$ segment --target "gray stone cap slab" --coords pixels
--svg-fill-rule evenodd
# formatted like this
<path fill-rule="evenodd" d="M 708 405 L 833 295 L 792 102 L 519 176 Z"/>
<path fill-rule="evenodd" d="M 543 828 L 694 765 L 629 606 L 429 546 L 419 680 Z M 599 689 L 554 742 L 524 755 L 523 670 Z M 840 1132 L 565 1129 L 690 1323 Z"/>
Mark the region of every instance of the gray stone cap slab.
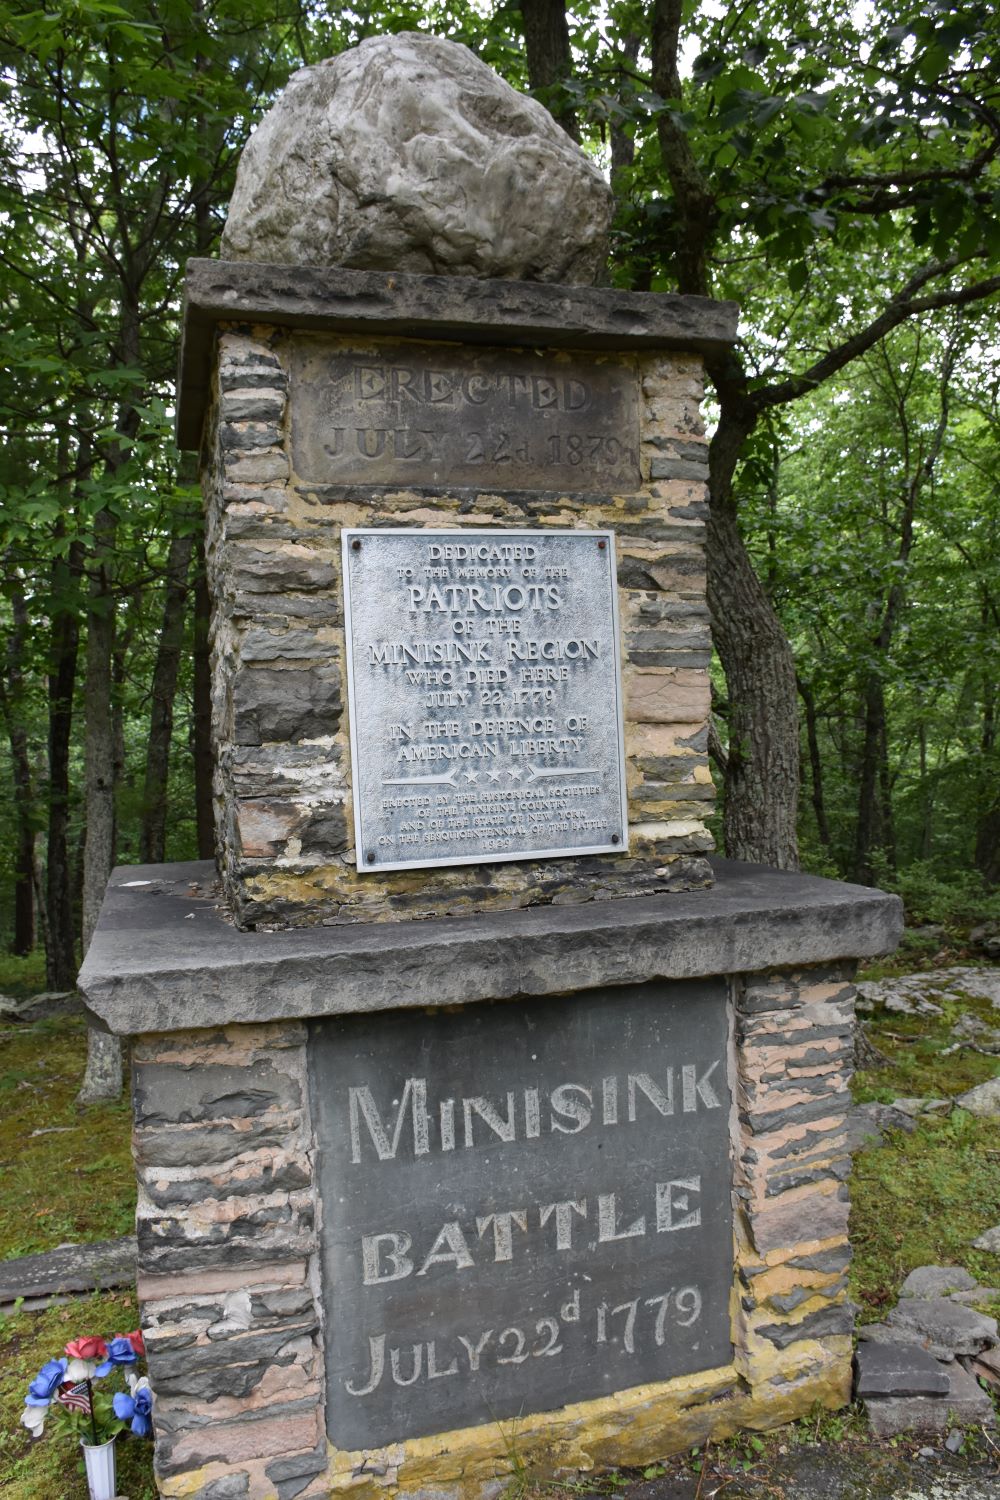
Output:
<path fill-rule="evenodd" d="M 611 350 L 664 348 L 710 354 L 723 353 L 736 340 L 738 304 L 694 296 L 629 292 L 584 286 L 197 259 L 187 261 L 177 413 L 177 443 L 181 449 L 198 449 L 209 390 L 216 328 L 220 322 L 242 321 L 309 330 L 491 344 Z"/>
<path fill-rule="evenodd" d="M 215 894 L 215 871 L 211 862 L 123 867 L 114 870 L 79 982 L 92 1013 L 113 1032 L 128 1034 L 555 994 L 660 979 L 680 979 L 873 956 L 893 950 L 903 927 L 899 898 L 870 889 L 755 865 L 713 860 L 717 884 L 709 890 L 465 916 L 254 932 L 237 932 Z"/>

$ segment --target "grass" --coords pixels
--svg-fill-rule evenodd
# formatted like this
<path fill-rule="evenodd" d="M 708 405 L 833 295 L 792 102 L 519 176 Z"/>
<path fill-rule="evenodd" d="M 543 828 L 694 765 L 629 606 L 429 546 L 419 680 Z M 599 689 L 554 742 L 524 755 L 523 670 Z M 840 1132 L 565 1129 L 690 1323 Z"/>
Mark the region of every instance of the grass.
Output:
<path fill-rule="evenodd" d="M 44 953 L 39 949 L 24 957 L 17 957 L 0 951 L 0 994 L 10 998 L 25 999 L 46 990 L 46 970 Z"/>
<path fill-rule="evenodd" d="M 42 1251 L 63 1243 L 102 1240 L 128 1234 L 134 1229 L 135 1181 L 130 1152 L 130 1123 L 128 1099 L 79 1109 L 74 1101 L 82 1080 L 86 1054 L 86 1028 L 82 1017 L 57 1017 L 28 1026 L 0 1026 L 0 1259 Z"/>
<path fill-rule="evenodd" d="M 861 1321 L 879 1321 L 895 1303 L 901 1283 L 911 1269 L 924 1264 L 962 1265 L 984 1286 L 1000 1286 L 1000 1257 L 973 1250 L 970 1242 L 984 1230 L 1000 1222 L 1000 1119 L 982 1119 L 956 1108 L 949 1115 L 922 1117 L 913 1134 L 890 1132 L 885 1146 L 868 1148 L 855 1156 L 851 1184 L 852 1294 L 861 1307 Z M 954 1097 L 1000 1072 L 1000 1060 L 965 1048 L 943 1055 L 954 1042 L 950 1029 L 962 1013 L 970 1013 L 999 1028 L 1000 1016 L 986 1000 L 969 999 L 943 1001 L 941 1016 L 893 1015 L 880 1010 L 864 1019 L 867 1035 L 888 1060 L 888 1066 L 857 1073 L 853 1085 L 856 1100 L 889 1102 L 898 1097 Z"/>
<path fill-rule="evenodd" d="M 46 1360 L 60 1356 L 68 1339 L 91 1333 L 107 1334 L 135 1328 L 138 1318 L 137 1303 L 131 1291 L 85 1297 L 37 1313 L 23 1312 L 0 1318 L 0 1494 L 7 1500 L 86 1500 L 88 1492 L 80 1455 L 67 1440 L 55 1440 L 49 1435 L 33 1441 L 19 1421 L 28 1384 Z M 117 1448 L 118 1490 L 133 1500 L 154 1500 L 156 1492 L 152 1476 L 152 1443 L 119 1438 Z"/>

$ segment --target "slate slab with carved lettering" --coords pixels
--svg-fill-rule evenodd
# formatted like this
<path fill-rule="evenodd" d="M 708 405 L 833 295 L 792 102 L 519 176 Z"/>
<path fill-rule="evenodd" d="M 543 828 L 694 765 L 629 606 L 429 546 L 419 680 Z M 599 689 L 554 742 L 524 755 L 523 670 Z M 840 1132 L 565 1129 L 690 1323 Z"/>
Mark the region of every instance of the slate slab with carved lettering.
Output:
<path fill-rule="evenodd" d="M 625 851 L 627 831 L 614 538 L 610 532 L 479 529 L 459 531 L 388 529 L 343 531 L 343 557 L 356 845 L 359 871 Z"/>
<path fill-rule="evenodd" d="M 328 1430 L 333 1443 L 348 1450 L 509 1418 L 727 1363 L 731 1356 L 730 1297 L 733 1264 L 726 986 L 722 978 L 601 990 L 567 999 L 475 1006 L 459 1012 L 342 1018 L 313 1024 L 310 1067 L 322 1211 L 323 1294 L 327 1305 Z"/>
<path fill-rule="evenodd" d="M 469 488 L 499 492 L 530 490 L 604 494 L 638 489 L 638 381 L 626 358 L 597 354 L 586 359 L 549 351 L 477 349 L 440 345 L 375 345 L 360 351 L 301 342 L 294 349 L 291 400 L 293 461 L 299 479 L 324 486 Z"/>

